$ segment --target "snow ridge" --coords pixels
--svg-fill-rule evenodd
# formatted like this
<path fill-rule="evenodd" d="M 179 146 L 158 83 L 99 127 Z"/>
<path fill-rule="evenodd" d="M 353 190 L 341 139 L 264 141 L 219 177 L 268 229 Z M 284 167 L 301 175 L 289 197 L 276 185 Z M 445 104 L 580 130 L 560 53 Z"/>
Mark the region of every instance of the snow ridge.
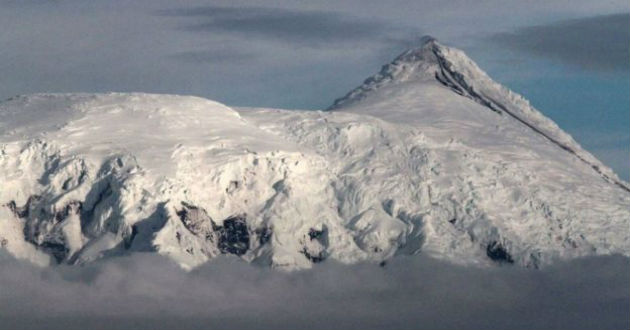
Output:
<path fill-rule="evenodd" d="M 356 104 L 382 88 L 411 80 L 426 80 L 432 76 L 440 83 L 459 95 L 469 98 L 495 112 L 500 115 L 506 114 L 531 129 L 562 149 L 572 154 L 581 161 L 587 164 L 605 180 L 630 193 L 630 186 L 618 178 L 613 172 L 580 146 L 572 137 L 563 131 L 553 122 L 531 106 L 527 100 L 503 86 L 495 82 L 469 58 L 462 51 L 442 45 L 434 37 L 426 36 L 421 39 L 421 44 L 419 48 L 407 50 L 396 58 L 393 62 L 384 66 L 378 74 L 369 78 L 360 86 L 343 97 L 336 100 L 328 110 L 336 110 Z"/>

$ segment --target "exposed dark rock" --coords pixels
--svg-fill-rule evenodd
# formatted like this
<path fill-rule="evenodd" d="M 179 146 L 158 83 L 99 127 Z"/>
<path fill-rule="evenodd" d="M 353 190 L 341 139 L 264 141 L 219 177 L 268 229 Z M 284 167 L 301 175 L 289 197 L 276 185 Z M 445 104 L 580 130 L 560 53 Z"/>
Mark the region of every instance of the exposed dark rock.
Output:
<path fill-rule="evenodd" d="M 246 253 L 250 247 L 249 236 L 245 215 L 236 215 L 228 218 L 223 221 L 223 226 L 216 226 L 215 231 L 218 235 L 218 247 L 221 252 L 240 256 Z"/>
<path fill-rule="evenodd" d="M 79 164 L 81 167 L 81 169 L 78 177 L 71 176 L 64 181 L 62 187 L 63 190 L 66 191 L 73 189 L 84 183 L 85 180 L 88 175 L 87 167 L 84 161 L 82 159 Z"/>
<path fill-rule="evenodd" d="M 65 259 L 69 252 L 69 250 L 64 244 L 52 242 L 44 242 L 38 246 L 47 253 L 53 256 L 57 262 L 58 263 L 60 263 Z"/>
<path fill-rule="evenodd" d="M 499 242 L 493 241 L 488 244 L 486 248 L 486 253 L 489 258 L 496 262 L 503 263 L 515 263 L 512 257 L 505 248 Z"/>
<path fill-rule="evenodd" d="M 259 243 L 261 246 L 267 243 L 271 240 L 272 235 L 272 231 L 271 228 L 267 227 L 263 227 L 261 228 L 260 228 L 255 231 L 257 236 L 258 236 Z"/>
<path fill-rule="evenodd" d="M 80 213 L 82 209 L 83 203 L 79 201 L 72 201 L 67 204 L 63 210 L 55 213 L 55 219 L 58 223 L 66 219 L 71 213 L 80 214 Z"/>
<path fill-rule="evenodd" d="M 8 207 L 11 212 L 17 217 L 20 217 L 18 213 L 18 208 L 15 201 L 10 201 L 10 202 L 4 205 L 4 206 Z"/>
<path fill-rule="evenodd" d="M 5 204 L 11 211 L 15 216 L 22 219 L 27 218 L 28 218 L 30 214 L 30 210 L 32 205 L 40 200 L 42 198 L 38 195 L 33 195 L 28 198 L 28 199 L 24 206 L 20 207 L 18 207 L 15 201 L 10 201 L 9 203 Z"/>
<path fill-rule="evenodd" d="M 326 250 L 328 246 L 328 231 L 326 226 L 322 224 L 321 230 L 310 228 L 309 231 L 300 242 L 304 246 L 300 252 L 309 260 L 314 263 L 318 263 L 323 261 L 327 258 L 328 254 Z"/>
<path fill-rule="evenodd" d="M 59 211 L 48 211 L 44 208 L 37 205 L 42 197 L 34 195 L 30 197 L 25 205 L 21 208 L 15 208 L 14 214 L 19 217 L 25 220 L 23 231 L 25 241 L 29 242 L 42 251 L 50 255 L 59 263 L 60 263 L 68 258 L 69 250 L 65 243 L 65 238 L 59 226 L 59 224 L 73 214 L 80 215 L 84 203 L 77 201 L 72 201 L 67 204 Z M 13 208 L 16 203 L 10 203 L 9 207 Z"/>
<path fill-rule="evenodd" d="M 212 218 L 208 215 L 205 209 L 192 205 L 182 201 L 181 203 L 182 207 L 180 210 L 176 210 L 176 213 L 184 225 L 189 231 L 195 235 L 202 235 L 208 238 L 209 232 L 212 226 L 213 222 Z"/>
<path fill-rule="evenodd" d="M 69 189 L 70 189 L 72 182 L 73 178 L 71 177 L 67 179 L 66 179 L 63 184 L 62 187 L 63 190 L 66 191 Z"/>
<path fill-rule="evenodd" d="M 133 241 L 137 235 L 138 233 L 138 227 L 137 225 L 133 225 L 131 228 L 131 233 L 128 238 L 127 237 L 124 241 L 124 248 L 127 249 L 131 248 Z"/>
<path fill-rule="evenodd" d="M 315 239 L 319 240 L 323 238 L 325 231 L 325 227 L 321 230 L 317 230 L 313 228 L 310 229 L 308 234 L 310 238 L 310 240 L 314 240 Z"/>
<path fill-rule="evenodd" d="M 226 193 L 231 194 L 237 190 L 238 190 L 240 186 L 240 182 L 238 181 L 230 181 L 230 182 L 227 188 L 225 189 Z"/>
<path fill-rule="evenodd" d="M 326 259 L 327 255 L 325 250 L 323 250 L 315 254 L 311 254 L 307 249 L 308 248 L 304 247 L 301 252 L 308 259 L 312 262 L 314 263 L 318 263 L 323 261 Z"/>
<path fill-rule="evenodd" d="M 82 184 L 85 180 L 88 174 L 86 169 L 82 169 L 79 176 L 78 181 L 79 184 Z"/>
<path fill-rule="evenodd" d="M 501 104 L 489 98 L 488 96 L 477 93 L 473 87 L 469 85 L 465 77 L 459 72 L 453 70 L 449 62 L 442 54 L 440 49 L 437 45 L 433 44 L 432 51 L 439 63 L 440 71 L 435 73 L 435 79 L 458 94 L 469 98 L 485 106 L 491 110 L 499 114 L 502 114 L 502 110 L 506 111 L 505 107 Z"/>

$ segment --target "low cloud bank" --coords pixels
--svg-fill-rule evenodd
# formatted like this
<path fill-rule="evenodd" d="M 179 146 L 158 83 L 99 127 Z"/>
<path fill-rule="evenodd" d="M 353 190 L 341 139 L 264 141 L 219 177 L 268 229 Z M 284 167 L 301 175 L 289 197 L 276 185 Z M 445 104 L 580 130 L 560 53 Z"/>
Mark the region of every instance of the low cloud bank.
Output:
<path fill-rule="evenodd" d="M 108 260 L 80 267 L 61 266 L 44 269 L 31 266 L 0 253 L 0 329 L 174 329 L 475 329 L 479 328 L 514 329 L 625 329 L 629 328 L 630 292 L 630 259 L 618 256 L 588 258 L 560 263 L 539 271 L 515 267 L 481 268 L 457 266 L 422 256 L 398 258 L 382 267 L 373 264 L 345 265 L 324 263 L 309 271 L 286 273 L 256 267 L 232 258 L 220 258 L 188 274 L 165 258 L 150 254 L 140 254 Z"/>

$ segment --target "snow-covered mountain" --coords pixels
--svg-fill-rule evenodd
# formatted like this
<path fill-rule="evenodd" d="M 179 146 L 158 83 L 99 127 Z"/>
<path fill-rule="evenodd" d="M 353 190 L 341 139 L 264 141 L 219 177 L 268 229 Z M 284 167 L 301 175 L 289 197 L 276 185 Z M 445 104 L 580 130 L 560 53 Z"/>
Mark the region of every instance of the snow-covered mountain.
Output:
<path fill-rule="evenodd" d="M 325 111 L 304 111 L 252 108 L 234 108 L 196 97 L 142 94 L 43 94 L 15 97 L 0 104 L 0 246 L 14 255 L 44 265 L 57 262 L 77 264 L 136 251 L 153 251 L 171 257 L 184 267 L 191 269 L 220 254 L 232 254 L 258 264 L 287 269 L 305 268 L 330 258 L 347 264 L 362 261 L 382 262 L 398 254 L 423 253 L 460 263 L 486 265 L 512 263 L 535 268 L 560 259 L 597 254 L 630 254 L 630 188 L 622 180 L 520 96 L 493 81 L 463 53 L 426 37 L 419 48 L 407 51 Z"/>

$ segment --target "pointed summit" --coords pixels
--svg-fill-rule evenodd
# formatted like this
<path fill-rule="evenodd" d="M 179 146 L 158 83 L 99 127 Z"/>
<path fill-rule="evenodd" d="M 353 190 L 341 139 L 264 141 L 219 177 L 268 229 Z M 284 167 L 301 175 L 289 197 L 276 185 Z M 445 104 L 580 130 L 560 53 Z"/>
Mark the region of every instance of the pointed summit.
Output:
<path fill-rule="evenodd" d="M 437 39 L 431 36 L 425 35 L 419 39 L 419 47 L 409 49 L 405 51 L 397 57 L 389 64 L 384 67 L 406 64 L 410 66 L 403 67 L 406 69 L 413 69 L 418 67 L 410 64 L 438 64 L 439 62 L 435 52 L 439 52 L 440 48 L 446 47 L 439 43 Z"/>
<path fill-rule="evenodd" d="M 397 56 L 391 63 L 384 65 L 378 73 L 365 80 L 361 85 L 335 101 L 327 110 L 334 110 L 354 104 L 364 99 L 377 90 L 389 85 L 408 81 L 413 79 L 432 78 L 433 74 L 439 67 L 440 60 L 436 55 L 443 46 L 434 38 L 430 36 L 424 36 L 420 38 L 420 47 L 410 49 Z"/>
<path fill-rule="evenodd" d="M 360 112 L 383 118 L 394 118 L 398 121 L 407 121 L 410 113 L 414 113 L 426 123 L 436 121 L 436 117 L 448 117 L 449 121 L 467 121 L 470 125 L 472 117 L 484 116 L 484 125 L 494 125 L 505 118 L 512 125 L 523 127 L 574 156 L 580 161 L 586 164 L 606 180 L 630 193 L 630 186 L 622 181 L 608 168 L 582 147 L 568 134 L 561 129 L 552 121 L 530 105 L 526 99 L 493 80 L 482 70 L 461 50 L 443 45 L 431 36 L 425 36 L 420 39 L 419 47 L 407 50 L 394 59 L 391 63 L 384 65 L 378 73 L 365 80 L 363 84 L 336 100 L 327 110 Z M 481 106 L 472 106 L 469 102 L 465 104 L 459 97 L 466 98 Z M 487 117 L 488 110 L 501 118 Z M 440 109 L 440 113 L 435 113 L 433 109 Z"/>
<path fill-rule="evenodd" d="M 496 112 L 501 112 L 501 106 L 490 97 L 481 94 L 476 91 L 488 88 L 500 90 L 501 94 L 509 94 L 511 101 L 529 106 L 527 101 L 496 83 L 467 56 L 463 51 L 443 45 L 435 38 L 431 36 L 422 36 L 418 47 L 407 50 L 398 56 L 390 63 L 383 66 L 379 73 L 365 80 L 363 84 L 351 91 L 343 97 L 336 100 L 328 110 L 334 110 L 351 106 L 370 96 L 377 90 L 394 85 L 413 81 L 424 82 L 437 82 L 458 94 L 471 98 L 482 105 L 487 106 Z M 496 94 L 493 90 L 488 95 Z"/>

